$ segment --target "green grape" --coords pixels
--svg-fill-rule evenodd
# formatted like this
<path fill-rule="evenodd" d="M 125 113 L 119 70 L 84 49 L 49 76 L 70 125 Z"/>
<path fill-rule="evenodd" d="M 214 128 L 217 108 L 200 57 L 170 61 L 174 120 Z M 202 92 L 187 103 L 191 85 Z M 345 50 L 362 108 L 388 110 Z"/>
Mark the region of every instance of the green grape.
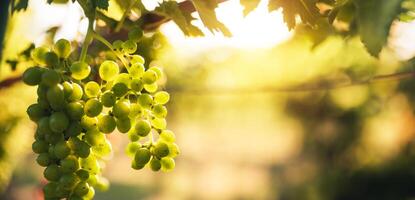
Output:
<path fill-rule="evenodd" d="M 45 139 L 48 143 L 53 144 L 55 144 L 59 142 L 64 140 L 64 135 L 61 133 L 53 133 L 51 134 L 47 134 L 45 135 Z"/>
<path fill-rule="evenodd" d="M 52 145 L 50 145 L 47 152 L 48 152 L 48 155 L 51 159 L 56 160 L 58 159 L 55 157 L 54 150 L 54 146 Z"/>
<path fill-rule="evenodd" d="M 46 198 L 55 198 L 60 199 L 56 197 L 58 196 L 57 195 L 56 193 L 58 185 L 58 183 L 54 182 L 50 182 L 46 184 L 43 188 L 43 192 L 45 196 L 45 199 L 46 200 Z"/>
<path fill-rule="evenodd" d="M 54 112 L 50 117 L 49 121 L 49 125 L 52 131 L 58 133 L 62 132 L 68 128 L 69 124 L 69 120 L 67 116 L 62 112 Z"/>
<path fill-rule="evenodd" d="M 149 134 L 151 130 L 151 126 L 149 122 L 146 120 L 140 120 L 136 122 L 135 127 L 136 133 L 140 136 L 144 137 L 148 135 Z"/>
<path fill-rule="evenodd" d="M 116 101 L 116 97 L 112 91 L 108 91 L 104 92 L 101 96 L 101 101 L 103 105 L 103 106 L 107 107 L 111 107 L 114 106 L 114 105 Z"/>
<path fill-rule="evenodd" d="M 115 96 L 117 97 L 121 97 L 125 95 L 128 91 L 128 86 L 123 83 L 120 82 L 113 85 L 112 90 Z"/>
<path fill-rule="evenodd" d="M 39 67 L 31 67 L 27 69 L 26 69 L 22 76 L 22 79 L 25 84 L 32 86 L 40 84 L 40 83 L 42 79 L 43 70 Z"/>
<path fill-rule="evenodd" d="M 57 54 L 53 52 L 48 52 L 44 54 L 45 58 L 45 62 L 47 66 L 53 67 L 57 67 L 59 64 L 59 58 Z"/>
<path fill-rule="evenodd" d="M 167 144 L 163 142 L 157 142 L 159 143 L 155 144 L 154 148 L 154 152 L 153 152 L 155 156 L 159 158 L 166 157 L 168 154 L 169 156 L 169 149 Z"/>
<path fill-rule="evenodd" d="M 37 140 L 45 140 L 45 134 L 37 130 L 34 135 L 34 139 Z"/>
<path fill-rule="evenodd" d="M 81 99 L 83 95 L 83 91 L 81 86 L 80 85 L 76 83 L 72 83 L 73 89 L 73 90 L 71 94 L 68 98 L 69 101 L 77 101 Z"/>
<path fill-rule="evenodd" d="M 146 165 L 149 161 L 151 157 L 151 155 L 150 151 L 146 148 L 141 148 L 137 150 L 135 155 L 134 158 L 135 163 L 139 166 L 142 166 Z"/>
<path fill-rule="evenodd" d="M 130 62 L 132 63 L 130 64 L 134 64 L 138 63 L 143 65 L 145 64 L 145 60 L 142 56 L 138 55 L 132 55 L 131 58 Z"/>
<path fill-rule="evenodd" d="M 65 101 L 64 94 L 63 86 L 59 84 L 58 84 L 49 88 L 46 95 L 47 99 L 47 100 L 50 104 L 51 107 L 55 110 L 59 110 L 63 109 L 65 105 Z"/>
<path fill-rule="evenodd" d="M 175 165 L 175 161 L 171 158 L 169 157 L 165 157 L 163 158 L 162 158 L 160 162 L 161 162 L 161 167 L 162 171 L 167 172 L 168 172 L 174 169 Z"/>
<path fill-rule="evenodd" d="M 98 179 L 98 175 L 93 175 L 92 173 L 89 177 L 89 179 L 87 181 L 88 184 L 95 187 L 97 183 Z"/>
<path fill-rule="evenodd" d="M 132 79 L 132 78 L 129 74 L 125 73 L 120 73 L 116 78 L 114 82 L 114 84 L 119 83 L 124 83 L 127 87 L 129 86 Z"/>
<path fill-rule="evenodd" d="M 49 157 L 48 153 L 40 153 L 36 159 L 36 162 L 41 166 L 45 167 L 49 165 L 50 165 L 51 161 L 50 157 Z"/>
<path fill-rule="evenodd" d="M 41 118 L 38 122 L 38 131 L 42 133 L 43 134 L 51 134 L 52 132 L 51 128 L 50 130 L 49 121 L 49 117 L 45 117 Z"/>
<path fill-rule="evenodd" d="M 65 136 L 68 137 L 75 137 L 81 134 L 82 130 L 82 127 L 80 121 L 71 121 L 68 127 L 65 131 Z"/>
<path fill-rule="evenodd" d="M 41 118 L 46 115 L 46 111 L 40 106 L 42 105 L 37 104 L 33 104 L 28 107 L 26 112 L 31 120 L 35 122 L 36 122 Z"/>
<path fill-rule="evenodd" d="M 129 40 L 125 41 L 122 45 L 122 51 L 127 54 L 133 54 L 137 49 L 137 43 L 134 41 L 132 40 Z"/>
<path fill-rule="evenodd" d="M 145 90 L 150 93 L 153 93 L 157 91 L 158 87 L 157 83 L 153 83 L 151 84 L 145 84 L 144 87 Z"/>
<path fill-rule="evenodd" d="M 109 186 L 109 182 L 108 179 L 105 178 L 101 176 L 98 176 L 97 179 L 95 186 L 98 189 L 102 191 L 104 191 L 108 190 Z"/>
<path fill-rule="evenodd" d="M 149 121 L 151 121 L 151 125 L 157 129 L 162 129 L 160 130 L 166 129 L 167 124 L 165 119 L 164 118 L 160 118 L 154 117 Z"/>
<path fill-rule="evenodd" d="M 143 169 L 145 165 L 140 165 L 136 162 L 134 160 L 131 164 L 131 168 L 137 170 Z"/>
<path fill-rule="evenodd" d="M 105 137 L 102 133 L 95 129 L 90 129 L 92 130 L 87 131 L 85 135 L 85 139 L 88 144 L 92 146 L 96 146 L 100 143 L 104 142 L 105 141 Z"/>
<path fill-rule="evenodd" d="M 110 142 L 109 141 L 105 139 L 105 140 L 97 145 L 92 147 L 93 153 L 94 151 L 95 156 L 100 157 L 105 157 L 111 154 L 112 150 L 112 146 Z"/>
<path fill-rule="evenodd" d="M 141 148 L 141 144 L 137 142 L 130 142 L 127 146 L 125 151 L 128 156 L 134 156 L 137 150 Z"/>
<path fill-rule="evenodd" d="M 118 101 L 117 101 L 112 110 L 112 112 L 115 117 L 120 118 L 127 117 L 129 115 L 130 111 L 130 104 L 128 100 L 120 100 Z"/>
<path fill-rule="evenodd" d="M 88 180 L 90 175 L 88 171 L 84 169 L 79 169 L 76 173 L 80 180 L 84 181 Z"/>
<path fill-rule="evenodd" d="M 69 156 L 64 159 L 60 161 L 61 168 L 62 172 L 66 173 L 70 173 L 75 172 L 80 168 L 78 160 L 75 156 Z"/>
<path fill-rule="evenodd" d="M 132 65 L 129 70 L 130 75 L 134 78 L 138 78 L 138 79 L 142 77 L 145 71 L 145 68 L 143 64 L 139 63 L 136 63 L 132 64 Z"/>
<path fill-rule="evenodd" d="M 167 115 L 167 111 L 166 107 L 160 104 L 157 104 L 152 107 L 152 112 L 156 117 L 161 118 L 165 118 Z"/>
<path fill-rule="evenodd" d="M 121 51 L 122 49 L 123 42 L 121 40 L 117 40 L 113 42 L 113 46 L 115 51 Z"/>
<path fill-rule="evenodd" d="M 100 167 L 98 162 L 95 157 L 92 154 L 86 158 L 81 158 L 80 160 L 81 168 L 86 170 L 88 171 L 92 174 L 98 174 L 100 171 Z"/>
<path fill-rule="evenodd" d="M 98 123 L 98 119 L 95 117 L 93 117 L 83 116 L 81 120 L 81 124 L 82 128 L 84 128 L 86 130 L 90 130 L 96 128 Z"/>
<path fill-rule="evenodd" d="M 45 61 L 45 54 L 50 51 L 49 50 L 47 47 L 40 46 L 42 47 L 38 47 L 34 49 L 31 53 L 31 58 L 37 63 L 41 65 L 45 65 L 46 64 Z"/>
<path fill-rule="evenodd" d="M 37 103 L 45 110 L 49 110 L 50 108 L 50 106 L 46 99 L 40 98 L 38 98 Z"/>
<path fill-rule="evenodd" d="M 128 115 L 127 117 L 117 118 L 116 123 L 117 130 L 122 133 L 127 133 L 131 128 L 131 122 L 129 118 L 128 119 Z"/>
<path fill-rule="evenodd" d="M 160 139 L 168 143 L 173 143 L 175 140 L 175 136 L 173 132 L 169 130 L 163 130 L 160 134 Z"/>
<path fill-rule="evenodd" d="M 101 64 L 99 68 L 99 74 L 102 80 L 110 81 L 116 78 L 116 74 L 117 76 L 119 73 L 119 67 L 117 63 L 113 61 L 107 60 L 102 63 Z"/>
<path fill-rule="evenodd" d="M 66 112 L 70 118 L 70 119 L 75 120 L 80 120 L 84 114 L 84 106 L 79 102 L 72 102 L 68 104 L 67 104 L 66 108 Z"/>
<path fill-rule="evenodd" d="M 180 154 L 180 151 L 178 146 L 176 145 L 178 144 L 172 143 L 167 145 L 169 146 L 169 153 L 168 157 L 174 158 L 175 157 Z"/>
<path fill-rule="evenodd" d="M 49 145 L 46 141 L 40 140 L 36 140 L 32 145 L 32 151 L 38 154 L 43 153 L 49 152 L 48 151 Z"/>
<path fill-rule="evenodd" d="M 99 84 L 93 81 L 89 81 L 84 87 L 85 93 L 88 97 L 97 97 L 101 92 L 101 90 Z"/>
<path fill-rule="evenodd" d="M 62 83 L 63 88 L 64 92 L 65 98 L 68 98 L 71 94 L 73 90 L 73 86 L 70 82 L 66 81 Z"/>
<path fill-rule="evenodd" d="M 149 70 L 154 71 L 157 75 L 157 79 L 160 79 L 163 75 L 163 70 L 161 68 L 157 67 L 153 67 L 155 66 L 151 67 L 150 66 Z"/>
<path fill-rule="evenodd" d="M 84 197 L 86 199 L 93 199 L 94 195 L 95 195 L 95 191 L 93 187 L 89 187 L 89 191 L 88 192 Z"/>
<path fill-rule="evenodd" d="M 136 91 L 137 92 L 141 92 L 144 87 L 144 86 L 141 80 L 139 79 L 133 79 L 131 82 L 130 86 L 132 90 Z"/>
<path fill-rule="evenodd" d="M 43 85 L 39 85 L 37 89 L 37 92 L 38 98 L 42 99 L 46 99 L 47 98 L 46 96 L 48 89 L 48 87 Z"/>
<path fill-rule="evenodd" d="M 78 80 L 82 80 L 88 77 L 91 71 L 91 68 L 87 63 L 78 61 L 73 63 L 72 64 L 70 67 L 71 76 L 75 79 Z"/>
<path fill-rule="evenodd" d="M 150 162 L 150 169 L 151 167 L 152 171 L 156 171 L 155 172 L 160 170 L 161 168 L 161 163 L 159 159 L 153 157 Z"/>
<path fill-rule="evenodd" d="M 138 117 L 136 116 L 141 116 L 143 113 L 143 108 L 137 103 L 134 103 L 130 104 L 130 109 L 129 118 L 131 118 L 132 119 Z"/>
<path fill-rule="evenodd" d="M 130 141 L 133 142 L 138 141 L 140 138 L 139 134 L 138 136 L 136 129 L 135 131 L 135 128 L 131 129 L 130 130 L 127 134 Z"/>
<path fill-rule="evenodd" d="M 138 27 L 135 27 L 133 28 L 129 31 L 128 36 L 129 40 L 137 42 L 141 39 L 143 35 L 143 31 L 142 29 Z"/>
<path fill-rule="evenodd" d="M 75 173 L 67 173 L 69 174 L 64 174 L 60 177 L 59 182 L 59 184 L 63 186 L 66 189 L 70 190 L 74 188 L 79 181 L 79 179 Z"/>
<path fill-rule="evenodd" d="M 58 181 L 61 175 L 61 170 L 58 165 L 54 164 L 53 164 L 51 165 L 50 165 L 46 168 L 45 169 L 43 173 L 44 176 L 47 180 L 52 181 Z"/>
<path fill-rule="evenodd" d="M 51 87 L 57 84 L 61 81 L 61 77 L 60 77 L 59 73 L 54 70 L 50 69 L 49 69 L 42 73 L 41 82 L 41 84 Z"/>
<path fill-rule="evenodd" d="M 67 157 L 71 152 L 71 150 L 69 146 L 66 141 L 60 141 L 62 142 L 58 142 L 54 147 L 54 153 L 55 157 L 59 159 L 63 159 Z"/>
<path fill-rule="evenodd" d="M 151 84 L 157 81 L 158 77 L 157 78 L 157 73 L 155 71 L 151 70 L 146 70 L 148 71 L 144 72 L 142 79 L 145 84 Z"/>
<path fill-rule="evenodd" d="M 73 150 L 75 155 L 81 158 L 85 158 L 89 156 L 91 149 L 90 151 L 91 146 L 87 143 L 83 141 L 77 141 L 74 145 Z"/>
<path fill-rule="evenodd" d="M 60 58 L 64 58 L 64 59 L 68 58 L 71 52 L 71 46 L 69 41 L 65 39 L 60 39 L 55 43 L 53 48 L 56 53 Z"/>
<path fill-rule="evenodd" d="M 170 97 L 170 96 L 167 92 L 163 91 L 159 91 L 161 92 L 157 92 L 154 96 L 154 102 L 158 104 L 163 104 L 163 105 L 167 103 L 169 101 Z"/>
<path fill-rule="evenodd" d="M 151 95 L 147 94 L 141 94 L 138 98 L 137 100 L 138 102 L 141 106 L 142 107 L 148 109 L 152 106 L 153 102 L 153 97 Z"/>
<path fill-rule="evenodd" d="M 85 200 L 85 198 L 74 195 L 72 195 L 67 199 L 70 200 Z"/>
<path fill-rule="evenodd" d="M 69 196 L 71 192 L 70 189 L 66 188 L 61 184 L 58 184 L 57 188 L 56 189 L 56 193 L 57 197 L 63 197 L 61 198 Z"/>
<path fill-rule="evenodd" d="M 105 133 L 109 133 L 113 132 L 116 127 L 116 122 L 114 118 L 114 117 L 105 114 L 105 115 L 100 116 L 98 119 L 98 127 L 101 132 Z"/>
<path fill-rule="evenodd" d="M 90 187 L 88 183 L 84 182 L 80 182 L 80 184 L 79 182 L 75 188 L 74 193 L 74 194 L 79 196 L 82 197 L 86 195 L 89 191 L 89 187 Z"/>
<path fill-rule="evenodd" d="M 95 117 L 99 115 L 102 111 L 103 110 L 103 106 L 99 100 L 95 98 L 91 98 L 85 103 L 84 110 L 85 114 L 89 117 Z"/>

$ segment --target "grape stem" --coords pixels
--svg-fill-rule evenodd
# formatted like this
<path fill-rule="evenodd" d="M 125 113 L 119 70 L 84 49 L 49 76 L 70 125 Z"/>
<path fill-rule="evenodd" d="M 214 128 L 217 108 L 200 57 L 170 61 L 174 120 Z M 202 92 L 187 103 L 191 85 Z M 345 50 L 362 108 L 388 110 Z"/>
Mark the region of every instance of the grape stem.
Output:
<path fill-rule="evenodd" d="M 116 26 L 114 31 L 117 32 L 119 32 L 123 26 L 124 22 L 126 18 L 130 12 L 134 5 L 136 5 L 137 1 L 138 0 L 132 0 L 127 8 L 123 14 L 121 18 L 118 22 Z"/>
<path fill-rule="evenodd" d="M 82 46 L 81 52 L 79 60 L 80 62 L 84 62 L 86 58 L 89 45 L 90 45 L 93 39 L 92 35 L 94 31 L 93 29 L 94 19 L 95 18 L 88 18 L 88 28 L 86 36 L 84 42 Z"/>
<path fill-rule="evenodd" d="M 92 34 L 92 37 L 99 41 L 109 48 L 120 60 L 126 69 L 129 70 L 128 63 L 124 58 L 124 57 L 117 52 L 116 53 L 115 49 L 111 43 L 99 34 L 93 31 L 91 34 Z"/>

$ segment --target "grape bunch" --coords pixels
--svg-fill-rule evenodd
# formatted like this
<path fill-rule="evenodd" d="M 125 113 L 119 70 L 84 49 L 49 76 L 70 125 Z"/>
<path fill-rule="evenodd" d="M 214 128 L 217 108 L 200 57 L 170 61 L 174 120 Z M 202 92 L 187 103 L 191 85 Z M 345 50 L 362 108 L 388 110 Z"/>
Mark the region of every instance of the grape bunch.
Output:
<path fill-rule="evenodd" d="M 171 171 L 175 166 L 174 158 L 179 154 L 179 149 L 175 143 L 175 136 L 173 132 L 166 129 L 166 121 L 167 111 L 165 104 L 169 101 L 170 97 L 166 91 L 158 91 L 159 87 L 158 82 L 163 76 L 162 68 L 153 66 L 144 68 L 145 61 L 140 55 L 134 55 L 137 49 L 137 43 L 143 35 L 139 29 L 133 29 L 129 34 L 129 39 L 125 41 L 118 40 L 114 42 L 112 51 L 119 59 L 125 67 L 121 68 L 117 61 L 108 59 L 94 65 L 82 60 L 75 60 L 71 58 L 71 46 L 69 41 L 61 39 L 54 44 L 52 49 L 45 47 L 39 47 L 33 50 L 32 58 L 38 66 L 28 68 L 23 75 L 23 82 L 28 85 L 37 87 L 38 101 L 27 108 L 28 117 L 37 124 L 35 139 L 32 145 L 32 151 L 39 155 L 36 160 L 39 165 L 45 167 L 43 175 L 49 181 L 43 188 L 45 199 L 93 199 L 95 189 L 108 189 L 108 180 L 101 175 L 104 160 L 110 157 L 112 153 L 112 146 L 106 135 L 116 130 L 121 133 L 126 133 L 130 141 L 126 148 L 127 155 L 133 157 L 131 167 L 137 170 L 147 166 L 154 171 Z"/>

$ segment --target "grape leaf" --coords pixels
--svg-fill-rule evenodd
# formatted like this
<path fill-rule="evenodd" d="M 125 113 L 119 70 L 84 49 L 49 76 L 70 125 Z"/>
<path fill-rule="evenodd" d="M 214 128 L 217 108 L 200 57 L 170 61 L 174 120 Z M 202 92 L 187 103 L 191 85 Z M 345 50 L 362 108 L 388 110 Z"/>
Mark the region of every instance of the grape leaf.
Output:
<path fill-rule="evenodd" d="M 215 8 L 217 7 L 217 3 L 216 0 L 192 0 L 193 4 L 197 11 L 203 23 L 211 32 L 218 31 L 222 32 L 225 36 L 229 36 L 228 37 L 232 35 L 231 33 L 224 24 L 219 21 L 218 20 L 215 13 Z"/>
<path fill-rule="evenodd" d="M 177 2 L 173 1 L 163 1 L 156 9 L 155 7 L 155 11 L 167 17 L 172 19 L 178 26 L 186 36 L 202 36 L 204 35 L 202 31 L 197 27 L 190 23 L 194 19 L 189 12 L 183 12 L 179 7 Z"/>
<path fill-rule="evenodd" d="M 243 11 L 244 15 L 245 16 L 246 16 L 257 7 L 260 2 L 260 0 L 240 0 L 240 4 L 243 5 L 244 9 Z"/>
<path fill-rule="evenodd" d="M 28 1 L 30 0 L 11 0 L 11 12 L 12 14 L 16 11 L 26 10 L 28 6 Z"/>
<path fill-rule="evenodd" d="M 268 8 L 270 12 L 282 8 L 284 17 L 284 20 L 290 30 L 294 28 L 297 24 L 296 20 L 296 16 L 300 16 L 303 23 L 311 25 L 314 25 L 320 14 L 319 15 L 319 10 L 316 5 L 316 1 L 314 0 L 270 0 L 268 6 Z"/>
<path fill-rule="evenodd" d="M 97 8 L 107 10 L 109 6 L 109 0 L 93 0 L 94 6 Z"/>
<path fill-rule="evenodd" d="M 390 28 L 394 19 L 400 14 L 401 6 L 403 0 L 353 0 L 356 7 L 357 15 L 357 23 L 361 39 L 370 54 L 377 57 L 385 44 L 389 35 Z"/>

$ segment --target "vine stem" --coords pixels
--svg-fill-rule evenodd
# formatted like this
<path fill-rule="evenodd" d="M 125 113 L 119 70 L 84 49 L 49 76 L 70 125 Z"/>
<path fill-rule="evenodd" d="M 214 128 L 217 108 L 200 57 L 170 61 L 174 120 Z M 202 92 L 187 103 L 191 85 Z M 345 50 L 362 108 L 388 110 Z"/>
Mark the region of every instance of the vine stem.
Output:
<path fill-rule="evenodd" d="M 93 31 L 94 22 L 94 18 L 90 17 L 92 18 L 88 18 L 88 27 L 86 36 L 83 43 L 80 56 L 79 61 L 84 62 L 86 58 L 89 45 L 92 43 L 93 39 L 93 35 L 94 29 Z"/>
<path fill-rule="evenodd" d="M 93 31 L 91 34 L 92 34 L 92 37 L 99 41 L 109 48 L 120 60 L 123 64 L 126 69 L 129 70 L 128 62 L 124 59 L 124 57 L 117 52 L 116 53 L 115 49 L 109 41 L 108 41 L 103 37 L 97 33 Z"/>
<path fill-rule="evenodd" d="M 118 22 L 116 26 L 114 31 L 117 32 L 119 32 L 123 26 L 125 20 L 127 16 L 130 12 L 133 7 L 136 3 L 137 2 L 136 0 L 132 0 L 127 8 L 123 14 L 121 18 Z"/>

